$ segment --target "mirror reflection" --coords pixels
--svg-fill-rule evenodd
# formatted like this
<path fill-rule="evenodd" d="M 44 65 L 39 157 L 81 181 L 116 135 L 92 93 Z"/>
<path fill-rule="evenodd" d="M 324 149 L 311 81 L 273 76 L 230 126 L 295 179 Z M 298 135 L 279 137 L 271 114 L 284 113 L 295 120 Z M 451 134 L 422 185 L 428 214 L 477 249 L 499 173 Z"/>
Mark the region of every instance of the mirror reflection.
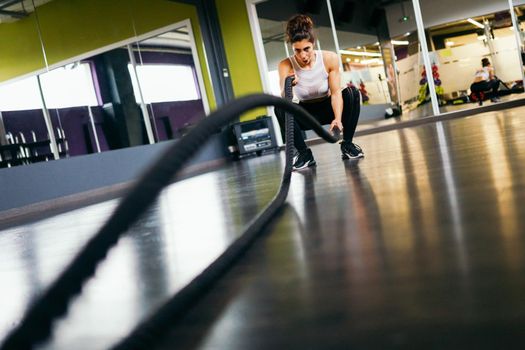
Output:
<path fill-rule="evenodd" d="M 45 56 L 36 18 L 34 5 L 39 6 L 49 1 L 0 1 L 0 43 L 4 49 L 0 50 L 0 168 L 31 163 L 37 161 L 54 159 L 55 156 L 51 150 L 51 143 L 49 135 L 51 128 L 47 122 L 42 108 L 43 101 L 38 84 L 38 78 L 33 74 L 46 66 Z"/>
<path fill-rule="evenodd" d="M 135 73 L 132 65 L 127 65 L 133 80 L 133 88 L 136 101 L 141 105 L 141 109 L 150 123 L 155 141 L 162 141 L 181 137 L 196 123 L 205 116 L 205 109 L 197 74 L 196 65 L 193 58 L 190 34 L 188 26 L 184 26 L 131 45 L 133 53 L 132 59 L 136 62 Z"/>
<path fill-rule="evenodd" d="M 522 68 L 508 1 L 504 0 L 495 0 L 490 2 L 490 6 L 480 7 L 473 7 L 467 11 L 449 14 L 448 21 L 437 20 L 432 10 L 431 1 L 422 1 L 422 10 L 423 20 L 427 26 L 432 73 L 439 102 L 441 112 L 447 112 L 520 98 L 523 91 L 523 83 Z M 428 99 L 421 97 L 420 103 L 425 103 Z"/>
<path fill-rule="evenodd" d="M 42 30 L 36 18 L 34 8 L 26 6 L 29 0 L 2 8 L 2 13 L 9 11 L 10 15 L 1 15 L 0 38 L 10 40 L 12 33 L 8 30 L 2 31 L 3 23 L 17 23 L 17 38 L 24 37 L 27 48 L 0 53 L 0 141 L 2 149 L 0 155 L 1 167 L 8 167 L 107 151 L 121 148 L 148 144 L 182 137 L 209 109 L 206 98 L 202 97 L 204 89 L 194 41 L 188 20 L 159 33 L 141 35 L 139 40 L 131 38 L 123 45 L 113 45 L 71 58 L 50 67 L 45 57 L 59 56 L 54 46 L 48 45 L 50 52 L 43 51 Z M 47 1 L 35 2 L 38 7 Z M 133 26 L 130 18 L 129 27 Z M 46 16 L 47 12 L 38 15 Z"/>

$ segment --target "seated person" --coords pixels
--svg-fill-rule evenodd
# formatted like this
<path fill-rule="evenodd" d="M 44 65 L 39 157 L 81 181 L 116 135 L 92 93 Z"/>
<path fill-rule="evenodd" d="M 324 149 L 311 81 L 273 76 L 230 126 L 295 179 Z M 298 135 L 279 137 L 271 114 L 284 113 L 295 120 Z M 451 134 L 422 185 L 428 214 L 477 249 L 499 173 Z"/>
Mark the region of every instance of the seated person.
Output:
<path fill-rule="evenodd" d="M 476 93 L 481 92 L 492 91 L 492 95 L 491 102 L 497 102 L 500 100 L 497 96 L 500 82 L 494 75 L 494 70 L 488 58 L 483 58 L 481 62 L 482 64 L 482 68 L 476 71 L 475 78 L 473 83 L 470 88 L 472 92 Z"/>

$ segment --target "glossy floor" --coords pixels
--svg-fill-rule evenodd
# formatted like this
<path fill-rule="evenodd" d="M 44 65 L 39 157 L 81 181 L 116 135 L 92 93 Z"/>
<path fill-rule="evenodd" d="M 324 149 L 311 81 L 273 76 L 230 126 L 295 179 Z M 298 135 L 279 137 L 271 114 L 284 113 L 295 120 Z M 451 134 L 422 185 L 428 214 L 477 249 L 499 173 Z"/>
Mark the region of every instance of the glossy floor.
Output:
<path fill-rule="evenodd" d="M 319 166 L 293 175 L 288 207 L 250 251 L 161 344 L 159 348 L 247 349 L 286 348 L 368 348 L 516 348 L 525 338 L 525 236 L 525 107 L 515 109 L 365 136 L 356 140 L 367 153 L 364 160 L 341 162 L 337 145 L 319 145 L 312 148 Z M 58 323 L 54 340 L 42 348 L 53 349 L 103 349 L 114 343 L 212 260 L 276 192 L 282 169 L 282 155 L 270 155 L 239 162 L 218 171 L 174 184 L 111 253 L 81 297 L 76 300 L 68 317 Z M 18 320 L 29 300 L 45 288 L 106 217 L 116 202 L 108 202 L 0 232 L 0 335 L 2 339 Z"/>

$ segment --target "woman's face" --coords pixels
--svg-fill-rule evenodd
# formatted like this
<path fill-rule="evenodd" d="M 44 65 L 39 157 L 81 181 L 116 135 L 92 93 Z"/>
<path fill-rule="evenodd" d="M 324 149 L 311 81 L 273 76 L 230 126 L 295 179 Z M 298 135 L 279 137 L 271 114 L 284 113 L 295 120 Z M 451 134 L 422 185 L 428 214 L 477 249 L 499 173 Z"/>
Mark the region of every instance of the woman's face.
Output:
<path fill-rule="evenodd" d="M 312 62 L 314 55 L 314 44 L 307 39 L 303 39 L 303 40 L 292 43 L 292 47 L 297 61 L 302 65 L 308 65 Z"/>

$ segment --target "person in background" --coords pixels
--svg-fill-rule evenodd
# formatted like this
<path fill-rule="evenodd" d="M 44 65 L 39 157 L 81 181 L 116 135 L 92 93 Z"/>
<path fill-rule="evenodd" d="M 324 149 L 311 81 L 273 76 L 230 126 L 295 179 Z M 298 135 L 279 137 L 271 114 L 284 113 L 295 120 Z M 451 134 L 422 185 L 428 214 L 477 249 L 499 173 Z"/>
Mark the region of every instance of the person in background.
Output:
<path fill-rule="evenodd" d="M 483 58 L 481 62 L 483 68 L 476 70 L 474 81 L 470 88 L 473 93 L 492 91 L 492 95 L 491 102 L 499 102 L 498 91 L 500 83 L 499 79 L 496 78 L 494 74 L 494 70 L 488 58 Z M 481 100 L 480 103 L 481 106 Z"/>

